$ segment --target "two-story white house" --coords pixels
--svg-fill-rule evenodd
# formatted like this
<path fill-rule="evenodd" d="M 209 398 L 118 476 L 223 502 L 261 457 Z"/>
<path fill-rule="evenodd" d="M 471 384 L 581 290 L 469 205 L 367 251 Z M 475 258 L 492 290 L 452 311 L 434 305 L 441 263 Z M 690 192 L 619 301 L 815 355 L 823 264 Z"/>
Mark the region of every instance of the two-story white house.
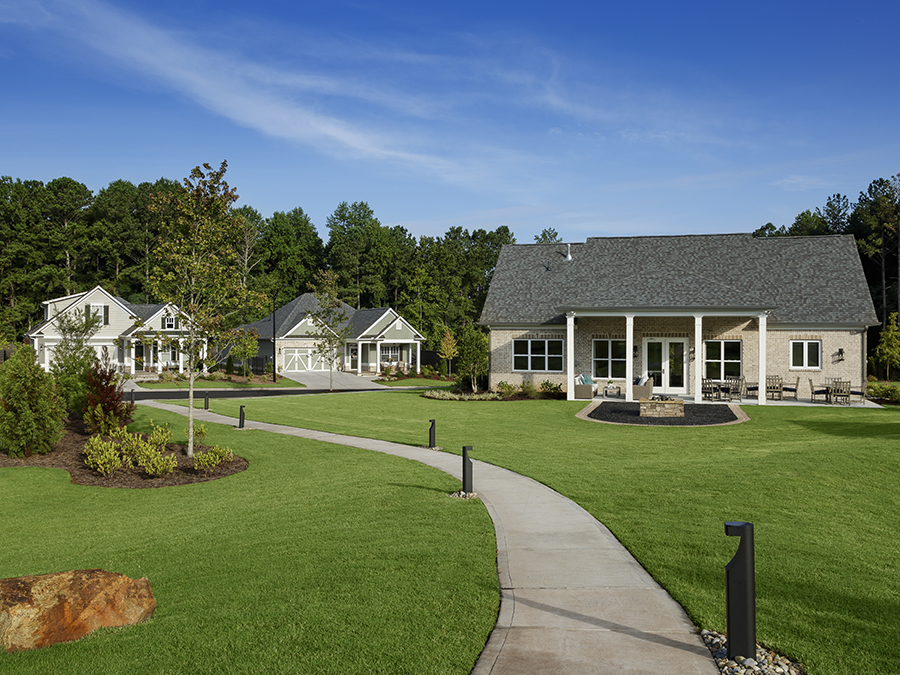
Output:
<path fill-rule="evenodd" d="M 80 313 L 93 315 L 100 319 L 100 326 L 89 342 L 100 358 L 104 347 L 120 371 L 132 374 L 141 371 L 157 372 L 163 369 L 176 369 L 182 373 L 184 366 L 184 356 L 177 347 L 177 342 L 185 336 L 179 324 L 177 307 L 167 304 L 132 304 L 120 297 L 114 296 L 98 285 L 89 291 L 44 301 L 44 321 L 26 333 L 38 356 L 39 363 L 45 370 L 49 369 L 54 353 L 62 338 L 57 323 L 58 315 Z"/>

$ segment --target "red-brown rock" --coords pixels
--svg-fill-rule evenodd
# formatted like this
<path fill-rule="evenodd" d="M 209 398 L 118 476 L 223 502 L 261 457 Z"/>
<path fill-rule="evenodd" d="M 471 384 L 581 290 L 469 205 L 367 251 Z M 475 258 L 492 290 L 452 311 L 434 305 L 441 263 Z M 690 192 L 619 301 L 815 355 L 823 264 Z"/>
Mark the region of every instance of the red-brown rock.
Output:
<path fill-rule="evenodd" d="M 5 579 L 0 579 L 0 646 L 8 652 L 40 648 L 61 642 L 77 640 L 98 628 L 132 625 L 149 619 L 155 611 L 156 605 L 148 578 L 133 580 L 124 575 L 96 569 Z"/>

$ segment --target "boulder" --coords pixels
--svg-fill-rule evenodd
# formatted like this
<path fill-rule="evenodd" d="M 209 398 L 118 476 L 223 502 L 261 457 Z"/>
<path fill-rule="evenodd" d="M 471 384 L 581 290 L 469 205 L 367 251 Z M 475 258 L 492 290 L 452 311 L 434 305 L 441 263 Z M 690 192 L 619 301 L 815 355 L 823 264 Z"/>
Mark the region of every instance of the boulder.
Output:
<path fill-rule="evenodd" d="M 98 628 L 132 625 L 149 619 L 155 611 L 156 605 L 148 578 L 134 580 L 124 575 L 97 569 L 91 569 L 5 579 L 0 579 L 0 646 L 8 652 L 40 648 L 61 642 L 77 640 Z"/>

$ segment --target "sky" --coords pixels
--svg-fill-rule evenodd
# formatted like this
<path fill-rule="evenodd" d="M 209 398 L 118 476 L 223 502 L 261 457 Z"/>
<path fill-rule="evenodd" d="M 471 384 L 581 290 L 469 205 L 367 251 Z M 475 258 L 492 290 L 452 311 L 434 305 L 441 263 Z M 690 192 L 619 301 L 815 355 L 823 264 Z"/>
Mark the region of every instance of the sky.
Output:
<path fill-rule="evenodd" d="M 750 232 L 769 222 L 789 226 L 799 212 L 820 207 L 836 192 L 855 200 L 872 180 L 900 173 L 900 89 L 897 85 L 900 3 L 884 1 L 699 2 L 641 1 L 557 2 L 288 0 L 0 0 L 0 175 L 43 182 L 69 175 L 96 192 L 114 181 L 182 180 L 195 165 L 228 163 L 227 182 L 264 217 L 301 206 L 327 241 L 326 219 L 341 202 L 366 201 L 384 226 L 402 225 L 414 236 L 439 236 L 455 225 L 467 229 L 509 227 L 521 244 L 548 227 L 570 243 L 601 236 Z"/>

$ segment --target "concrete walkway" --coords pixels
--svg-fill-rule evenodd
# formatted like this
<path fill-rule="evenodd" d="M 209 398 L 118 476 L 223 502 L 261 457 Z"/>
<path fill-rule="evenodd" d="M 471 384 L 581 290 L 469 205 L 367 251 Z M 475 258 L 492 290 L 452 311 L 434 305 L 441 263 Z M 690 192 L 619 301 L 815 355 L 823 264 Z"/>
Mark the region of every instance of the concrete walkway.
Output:
<path fill-rule="evenodd" d="M 473 470 L 474 487 L 494 522 L 497 542 L 497 562 L 501 602 L 497 623 L 472 673 L 476 675 L 642 674 L 717 675 L 720 671 L 681 607 L 652 579 L 606 528 L 578 505 L 540 483 L 497 466 L 475 460 Z M 245 427 L 397 455 L 435 467 L 461 480 L 461 458 L 457 455 L 405 445 L 247 420 Z M 198 409 L 195 419 L 234 426 L 238 420 Z M 147 400 L 143 404 L 185 415 L 186 408 Z"/>

